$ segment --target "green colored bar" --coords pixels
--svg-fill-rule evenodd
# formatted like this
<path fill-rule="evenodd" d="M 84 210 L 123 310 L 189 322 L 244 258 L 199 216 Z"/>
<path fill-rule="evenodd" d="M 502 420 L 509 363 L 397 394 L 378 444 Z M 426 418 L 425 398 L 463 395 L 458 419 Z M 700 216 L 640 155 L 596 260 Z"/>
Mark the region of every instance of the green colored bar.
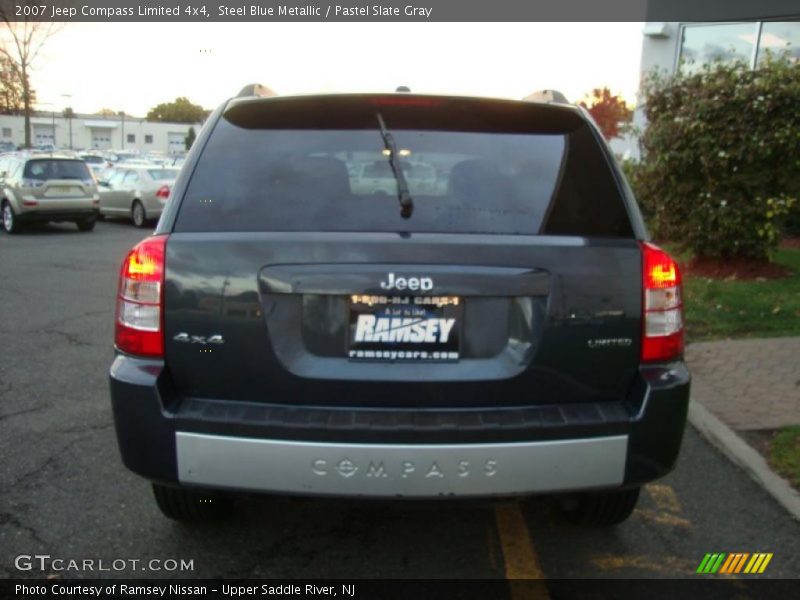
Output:
<path fill-rule="evenodd" d="M 707 553 L 704 557 L 697 570 L 696 573 L 705 573 L 705 568 L 707 564 L 711 558 L 711 554 Z"/>

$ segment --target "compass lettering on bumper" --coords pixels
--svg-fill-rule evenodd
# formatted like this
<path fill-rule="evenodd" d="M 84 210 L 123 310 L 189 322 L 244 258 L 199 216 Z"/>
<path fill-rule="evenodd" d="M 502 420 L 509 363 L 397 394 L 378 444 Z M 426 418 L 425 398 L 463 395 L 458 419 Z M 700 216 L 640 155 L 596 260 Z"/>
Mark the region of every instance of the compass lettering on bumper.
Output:
<path fill-rule="evenodd" d="M 454 465 L 441 465 L 436 461 L 417 462 L 408 460 L 403 460 L 396 464 L 387 465 L 385 460 L 376 460 L 358 464 L 349 458 L 345 457 L 337 461 L 319 458 L 313 461 L 311 465 L 311 472 L 318 477 L 336 476 L 345 479 L 359 477 L 369 479 L 400 478 L 405 479 L 414 477 L 428 479 L 454 477 L 464 478 L 474 476 L 493 477 L 498 471 L 497 461 L 491 458 L 479 461 L 460 460 Z"/>

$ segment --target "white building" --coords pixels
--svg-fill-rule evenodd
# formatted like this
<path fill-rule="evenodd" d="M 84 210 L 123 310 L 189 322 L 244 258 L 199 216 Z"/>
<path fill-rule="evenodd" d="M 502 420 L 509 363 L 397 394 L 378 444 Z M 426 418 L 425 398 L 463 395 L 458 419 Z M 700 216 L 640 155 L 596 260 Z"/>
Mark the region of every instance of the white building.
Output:
<path fill-rule="evenodd" d="M 45 111 L 38 111 L 31 118 L 31 141 L 32 145 L 51 144 L 58 148 L 89 149 L 122 149 L 175 154 L 185 152 L 185 139 L 191 126 L 198 133 L 201 123 L 191 124 L 150 121 L 142 118 L 77 114 L 68 120 L 59 113 L 49 113 Z M 24 116 L 0 115 L 0 142 L 10 142 L 17 146 L 24 144 Z"/>

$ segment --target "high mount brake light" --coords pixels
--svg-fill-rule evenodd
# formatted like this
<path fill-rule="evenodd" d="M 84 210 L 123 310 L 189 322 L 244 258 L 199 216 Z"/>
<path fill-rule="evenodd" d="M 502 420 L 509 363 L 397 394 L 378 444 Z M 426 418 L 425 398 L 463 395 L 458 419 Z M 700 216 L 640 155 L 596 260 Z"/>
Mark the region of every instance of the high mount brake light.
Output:
<path fill-rule="evenodd" d="M 409 96 L 378 96 L 369 100 L 374 106 L 427 106 L 425 107 L 442 106 L 444 103 L 443 99 L 433 98 Z"/>
<path fill-rule="evenodd" d="M 115 345 L 120 351 L 130 354 L 152 357 L 163 357 L 164 350 L 163 329 L 163 299 L 167 235 L 149 237 L 136 245 L 129 253 L 123 262 L 120 274 L 115 323 Z"/>
<path fill-rule="evenodd" d="M 682 280 L 679 267 L 675 260 L 667 253 L 653 244 L 641 241 L 643 273 L 643 330 L 641 356 L 643 362 L 666 361 L 677 359 L 683 355 L 684 345 L 684 328 L 682 294 Z"/>

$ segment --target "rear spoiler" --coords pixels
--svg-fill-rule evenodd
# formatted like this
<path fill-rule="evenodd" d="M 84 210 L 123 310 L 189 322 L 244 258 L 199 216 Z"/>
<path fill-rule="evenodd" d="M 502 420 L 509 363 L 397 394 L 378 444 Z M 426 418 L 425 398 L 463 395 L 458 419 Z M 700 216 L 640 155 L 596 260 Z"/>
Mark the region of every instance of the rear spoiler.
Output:
<path fill-rule="evenodd" d="M 274 97 L 278 95 L 270 88 L 261 84 L 254 83 L 244 86 L 237 95 L 236 98 L 259 97 Z"/>
<path fill-rule="evenodd" d="M 524 101 L 535 102 L 539 102 L 551 104 L 570 104 L 565 95 L 559 91 L 546 89 L 536 91 L 523 98 Z"/>

